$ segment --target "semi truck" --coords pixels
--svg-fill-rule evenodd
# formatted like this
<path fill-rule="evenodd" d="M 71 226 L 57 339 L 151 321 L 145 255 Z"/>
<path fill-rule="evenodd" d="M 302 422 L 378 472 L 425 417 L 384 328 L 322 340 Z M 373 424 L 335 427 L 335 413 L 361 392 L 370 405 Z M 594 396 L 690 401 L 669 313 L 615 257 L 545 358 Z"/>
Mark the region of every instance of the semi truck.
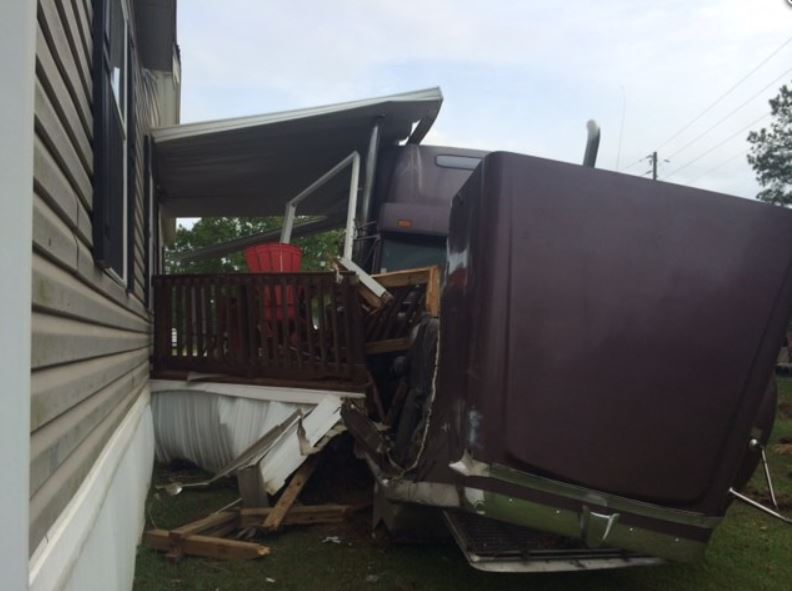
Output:
<path fill-rule="evenodd" d="M 419 533 L 440 515 L 474 567 L 499 571 L 537 571 L 603 568 L 701 559 L 711 535 L 736 497 L 749 500 L 740 492 L 760 461 L 773 424 L 776 401 L 773 367 L 792 307 L 792 212 L 749 200 L 582 166 L 517 154 L 410 145 L 384 153 L 368 225 L 376 230 L 358 262 L 374 274 L 439 264 L 444 272 L 439 318 L 425 317 L 414 328 L 408 352 L 381 355 L 372 362 L 380 391 L 398 419 L 388 432 L 350 405 L 344 418 L 364 451 L 376 479 L 376 516 L 396 533 Z M 407 385 L 406 397 L 394 396 L 400 382 Z"/>
<path fill-rule="evenodd" d="M 347 403 L 341 416 L 375 477 L 375 520 L 399 535 L 424 535 L 438 527 L 449 530 L 475 568 L 497 571 L 552 571 L 619 567 L 701 559 L 715 529 L 735 499 L 788 522 L 778 509 L 751 498 L 743 489 L 760 462 L 775 503 L 764 450 L 773 425 L 776 402 L 773 368 L 792 310 L 792 212 L 756 201 L 595 168 L 598 128 L 590 124 L 583 165 L 518 154 L 422 144 L 443 100 L 438 88 L 425 91 L 333 106 L 162 130 L 155 136 L 160 178 L 160 206 L 171 215 L 271 215 L 284 212 L 283 229 L 273 236 L 252 236 L 192 256 L 218 256 L 276 236 L 288 243 L 294 236 L 331 227 L 347 228 L 340 266 L 352 271 L 388 312 L 371 313 L 405 328 L 398 348 L 369 348 L 366 389 L 378 404 Z M 429 289 L 415 282 L 396 300 L 386 299 L 385 276 L 437 268 L 439 303 L 416 315 Z M 352 171 L 348 188 L 340 175 Z M 316 216 L 301 224 L 297 214 Z"/>

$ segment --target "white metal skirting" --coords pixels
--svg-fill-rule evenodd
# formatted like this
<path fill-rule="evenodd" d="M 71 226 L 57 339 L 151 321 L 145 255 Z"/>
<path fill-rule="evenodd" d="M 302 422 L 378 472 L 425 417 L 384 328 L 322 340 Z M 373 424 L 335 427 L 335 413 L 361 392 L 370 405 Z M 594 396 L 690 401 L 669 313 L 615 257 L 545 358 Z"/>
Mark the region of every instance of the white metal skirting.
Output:
<path fill-rule="evenodd" d="M 232 463 L 258 441 L 281 431 L 249 464 L 257 465 L 266 491 L 272 495 L 281 488 L 289 475 L 301 465 L 308 455 L 315 452 L 342 429 L 340 411 L 345 395 L 338 392 L 224 384 L 202 383 L 189 385 L 159 381 L 152 388 L 154 392 L 152 400 L 157 458 L 163 462 L 179 459 L 188 460 L 208 471 L 216 474 Z"/>
<path fill-rule="evenodd" d="M 187 391 L 167 391 L 154 394 L 152 402 L 156 440 L 156 454 L 159 461 L 166 463 L 176 459 L 188 460 L 214 474 L 237 457 L 253 443 L 289 417 L 297 408 L 307 413 L 312 405 L 275 401 L 260 401 L 205 392 Z"/>

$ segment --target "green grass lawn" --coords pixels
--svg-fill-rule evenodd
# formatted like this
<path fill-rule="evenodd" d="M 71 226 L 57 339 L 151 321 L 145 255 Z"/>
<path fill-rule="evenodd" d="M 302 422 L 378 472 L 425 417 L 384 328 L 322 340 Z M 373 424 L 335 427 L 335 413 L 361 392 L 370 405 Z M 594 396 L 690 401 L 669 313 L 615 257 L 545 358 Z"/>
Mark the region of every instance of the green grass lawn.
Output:
<path fill-rule="evenodd" d="M 172 565 L 160 554 L 145 548 L 139 549 L 134 590 L 141 591 L 186 590 L 213 591 L 247 591 L 267 589 L 338 590 L 349 591 L 360 588 L 401 591 L 422 589 L 458 591 L 473 589 L 588 590 L 731 590 L 742 591 L 769 590 L 792 591 L 792 528 L 739 504 L 734 504 L 724 522 L 715 533 L 704 561 L 690 565 L 677 564 L 599 572 L 507 575 L 482 573 L 470 568 L 454 544 L 406 545 L 391 543 L 386 539 L 373 540 L 368 533 L 365 514 L 343 527 L 323 526 L 290 529 L 267 540 L 273 554 L 263 559 L 250 562 L 226 562 L 189 558 Z M 236 497 L 235 488 L 228 486 L 206 491 L 187 491 L 174 498 L 151 494 L 148 504 L 149 525 L 165 528 L 176 527 L 219 508 Z M 780 501 L 788 513 L 792 513 L 792 455 L 780 454 L 779 441 L 792 442 L 792 379 L 779 379 L 780 410 L 770 446 L 770 460 Z M 758 470 L 749 489 L 754 494 L 765 491 L 763 479 Z M 327 535 L 340 535 L 343 544 L 322 543 Z"/>

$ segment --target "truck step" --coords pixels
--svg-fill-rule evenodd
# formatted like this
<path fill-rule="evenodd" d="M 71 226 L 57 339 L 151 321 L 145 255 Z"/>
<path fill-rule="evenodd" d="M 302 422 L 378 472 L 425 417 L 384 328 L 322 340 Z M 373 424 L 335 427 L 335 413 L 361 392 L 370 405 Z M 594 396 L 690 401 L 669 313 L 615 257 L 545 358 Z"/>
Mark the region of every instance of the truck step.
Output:
<path fill-rule="evenodd" d="M 617 568 L 631 566 L 661 564 L 662 560 L 652 557 L 636 555 L 619 549 L 606 548 L 588 549 L 578 541 L 487 518 L 473 513 L 457 511 L 443 511 L 444 518 L 456 542 L 471 565 L 479 570 L 503 572 L 544 572 Z"/>

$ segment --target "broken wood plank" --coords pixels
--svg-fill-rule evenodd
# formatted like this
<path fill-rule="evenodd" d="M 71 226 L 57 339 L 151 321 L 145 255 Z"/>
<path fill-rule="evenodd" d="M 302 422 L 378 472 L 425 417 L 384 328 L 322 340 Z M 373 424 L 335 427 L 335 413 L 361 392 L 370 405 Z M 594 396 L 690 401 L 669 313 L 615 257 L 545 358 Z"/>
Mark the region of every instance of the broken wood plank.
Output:
<path fill-rule="evenodd" d="M 424 285 L 426 295 L 425 310 L 433 316 L 438 316 L 440 311 L 441 279 L 441 270 L 439 266 L 431 266 L 374 275 L 373 278 L 387 289 L 394 289 Z"/>
<path fill-rule="evenodd" d="M 440 282 L 441 278 L 440 268 L 438 266 L 430 267 L 426 290 L 426 301 L 425 308 L 428 313 L 434 317 L 438 317 L 440 313 L 440 306 L 441 286 Z"/>
<path fill-rule="evenodd" d="M 364 348 L 366 354 L 369 355 L 400 351 L 405 351 L 409 349 L 412 340 L 408 337 L 399 337 L 401 338 L 387 339 L 365 343 Z"/>
<path fill-rule="evenodd" d="M 372 277 L 385 288 L 392 288 L 405 287 L 428 283 L 431 277 L 433 270 L 439 271 L 439 267 L 434 266 L 430 267 L 423 267 L 373 275 Z"/>
<path fill-rule="evenodd" d="M 293 476 L 270 513 L 269 513 L 264 521 L 263 526 L 267 531 L 277 531 L 282 525 L 287 514 L 318 464 L 319 454 L 315 454 L 308 457 L 302 465 Z"/>
<path fill-rule="evenodd" d="M 361 509 L 361 507 L 350 505 L 326 504 L 322 505 L 305 506 L 301 505 L 292 507 L 284 517 L 281 525 L 302 525 L 336 523 L 342 522 L 351 514 Z M 261 508 L 243 508 L 240 512 L 240 527 L 263 527 L 264 521 L 272 512 L 275 508 L 269 507 Z"/>
<path fill-rule="evenodd" d="M 234 521 L 223 525 L 211 528 L 201 533 L 200 535 L 223 538 L 227 536 L 236 530 L 240 529 L 238 521 Z"/>
<path fill-rule="evenodd" d="M 375 279 L 356 264 L 348 259 L 341 257 L 336 260 L 336 270 L 345 269 L 343 270 L 354 272 L 360 284 L 359 290 L 367 290 L 375 298 L 380 300 L 380 304 L 371 304 L 377 307 L 383 303 L 387 303 L 392 297 L 384 287 Z M 364 295 L 364 300 L 368 297 Z"/>
<path fill-rule="evenodd" d="M 181 553 L 187 555 L 229 560 L 248 560 L 267 556 L 271 551 L 269 547 L 260 544 L 201 535 L 193 535 L 182 539 L 179 545 Z M 147 546 L 160 551 L 170 552 L 175 548 L 169 531 L 157 529 L 147 531 L 144 535 L 144 542 Z"/>
<path fill-rule="evenodd" d="M 189 536 L 198 534 L 217 527 L 230 525 L 234 525 L 238 518 L 238 513 L 234 512 L 218 512 L 207 516 L 169 531 L 169 536 L 175 543 Z"/>
<path fill-rule="evenodd" d="M 357 284 L 357 291 L 360 296 L 368 307 L 374 310 L 380 309 L 384 304 L 383 300 L 378 297 L 372 292 L 362 282 Z"/>

